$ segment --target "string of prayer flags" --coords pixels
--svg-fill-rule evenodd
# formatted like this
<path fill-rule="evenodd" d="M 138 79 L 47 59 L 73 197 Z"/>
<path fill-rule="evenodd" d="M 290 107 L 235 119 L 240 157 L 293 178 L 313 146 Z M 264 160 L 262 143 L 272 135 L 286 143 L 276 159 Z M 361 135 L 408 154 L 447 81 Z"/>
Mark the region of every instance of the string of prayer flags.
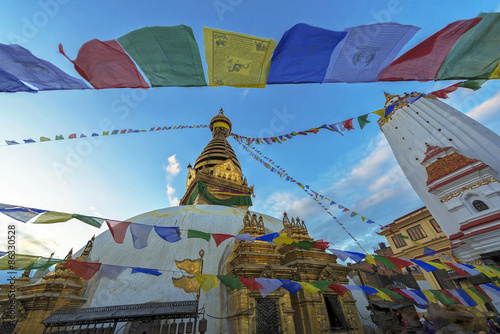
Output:
<path fill-rule="evenodd" d="M 372 82 L 377 81 L 378 73 L 392 62 L 400 51 L 405 45 L 415 34 L 420 28 L 409 25 L 403 25 L 396 23 L 379 23 L 371 25 L 364 25 L 346 29 L 347 35 L 333 51 L 324 81 L 325 82 Z"/>
<path fill-rule="evenodd" d="M 99 270 L 101 263 L 96 263 L 82 262 L 71 259 L 69 259 L 61 264 L 68 269 L 77 274 L 86 280 L 88 280 L 94 276 Z"/>
<path fill-rule="evenodd" d="M 196 230 L 188 229 L 187 239 L 188 238 L 200 238 L 205 240 L 208 242 L 209 242 L 211 237 L 210 233 L 208 233 Z"/>
<path fill-rule="evenodd" d="M 287 233 L 281 233 L 278 238 L 273 239 L 273 242 L 277 243 L 290 244 L 296 243 L 297 240 L 290 238 L 287 235 Z"/>
<path fill-rule="evenodd" d="M 0 44 L 0 69 L 7 72 L 17 79 L 35 86 L 39 90 L 55 90 L 78 89 L 90 89 L 82 80 L 70 76 L 51 63 L 35 56 L 28 50 L 17 44 L 9 44 L 11 45 Z M 23 88 L 24 85 L 18 87 Z M 15 91 L 19 91 L 17 88 Z M 1 72 L 0 77 L 2 77 Z"/>
<path fill-rule="evenodd" d="M 242 284 L 246 286 L 248 290 L 252 291 L 253 290 L 262 290 L 264 289 L 262 285 L 259 283 L 253 278 L 247 278 L 239 277 L 240 280 Z"/>
<path fill-rule="evenodd" d="M 48 212 L 47 210 L 43 210 L 32 208 L 13 205 L 5 204 L 0 203 L 0 212 L 16 220 L 26 223 L 35 217 L 43 213 Z"/>
<path fill-rule="evenodd" d="M 172 243 L 181 240 L 180 232 L 179 231 L 179 227 L 166 227 L 154 226 L 155 232 L 162 238 L 167 241 Z"/>
<path fill-rule="evenodd" d="M 126 232 L 131 222 L 127 222 L 111 220 L 106 220 L 106 222 L 113 238 L 116 243 L 120 243 L 121 244 L 123 243 L 125 238 Z"/>
<path fill-rule="evenodd" d="M 273 233 L 267 234 L 256 238 L 256 240 L 271 242 L 275 239 L 279 237 L 281 235 L 277 232 L 275 232 Z"/>
<path fill-rule="evenodd" d="M 194 275 L 200 285 L 201 289 L 205 292 L 207 292 L 214 288 L 219 287 L 219 284 L 216 275 L 210 275 L 206 274 L 194 273 Z"/>
<path fill-rule="evenodd" d="M 258 38 L 253 36 L 246 35 L 204 27 L 203 30 L 204 34 L 205 56 L 208 67 L 209 86 L 223 86 L 264 88 L 266 84 L 270 66 L 272 54 L 277 44 L 274 40 Z M 246 51 L 242 55 L 242 50 Z"/>
<path fill-rule="evenodd" d="M 75 65 L 74 66 L 78 73 L 92 85 L 95 89 L 118 88 L 140 88 L 147 89 L 149 86 L 138 70 L 131 58 L 127 54 L 116 40 L 102 41 L 97 39 L 93 39 L 83 44 L 79 51 L 76 59 L 72 60 L 65 54 L 62 44 L 59 44 L 59 52 Z"/>
<path fill-rule="evenodd" d="M 435 79 L 445 59 L 459 38 L 466 32 L 477 24 L 482 19 L 478 18 L 467 20 L 462 20 L 451 23 L 413 48 L 391 63 L 388 67 L 381 71 L 378 77 L 378 81 L 408 81 L 412 80 L 421 81 L 427 81 Z"/>
<path fill-rule="evenodd" d="M 138 65 L 150 81 L 152 87 L 165 87 L 174 86 L 178 87 L 191 86 L 206 86 L 206 83 L 201 60 L 200 52 L 191 27 L 184 25 L 179 25 L 168 27 L 147 27 L 133 31 L 117 39 L 120 44 Z"/>
<path fill-rule="evenodd" d="M 323 82 L 332 52 L 338 44 L 347 34 L 346 32 L 338 32 L 311 26 L 300 22 L 285 32 L 279 42 L 273 54 L 267 84 L 294 83 L 319 83 Z"/>

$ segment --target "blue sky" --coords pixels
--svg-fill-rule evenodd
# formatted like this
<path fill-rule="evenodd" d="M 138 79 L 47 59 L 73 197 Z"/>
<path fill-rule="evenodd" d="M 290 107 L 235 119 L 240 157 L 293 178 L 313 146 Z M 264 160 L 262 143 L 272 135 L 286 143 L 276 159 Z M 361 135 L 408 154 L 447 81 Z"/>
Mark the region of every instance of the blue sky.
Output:
<path fill-rule="evenodd" d="M 314 5 L 304 1 L 221 0 L 211 1 L 69 1 L 42 1 L 35 2 L 4 1 L 0 17 L 0 44 L 19 43 L 37 56 L 51 62 L 73 76 L 80 78 L 68 60 L 58 53 L 58 43 L 62 43 L 68 56 L 74 59 L 81 45 L 91 39 L 110 40 L 145 26 L 169 26 L 184 24 L 192 27 L 200 49 L 204 70 L 203 26 L 279 40 L 285 31 L 300 22 L 332 30 L 379 22 L 395 22 L 415 25 L 422 28 L 404 48 L 403 53 L 454 20 L 473 18 L 481 12 L 498 12 L 499 2 L 452 1 L 447 2 L 415 1 L 315 1 Z M 102 132 L 101 125 L 107 123 L 118 129 L 149 129 L 154 126 L 189 124 L 207 124 L 222 106 L 233 123 L 233 131 L 245 137 L 279 135 L 356 117 L 381 108 L 385 101 L 383 92 L 400 93 L 413 91 L 428 92 L 448 86 L 455 82 L 271 85 L 263 89 L 245 89 L 228 87 L 174 88 L 153 88 L 145 91 L 126 89 L 2 94 L 0 140 L 19 140 L 59 134 Z M 0 202 L 51 210 L 101 216 L 122 221 L 141 213 L 173 205 L 184 194 L 188 163 L 193 164 L 211 137 L 209 129 L 195 129 L 104 137 L 94 141 L 83 139 L 0 147 Z M 305 137 L 300 136 L 282 145 L 260 146 L 261 150 L 288 171 L 294 178 L 335 201 L 383 225 L 423 205 L 400 170 L 388 145 L 375 122 L 377 116 L 371 115 L 366 129 L 351 131 L 343 136 L 325 131 Z M 334 242 L 336 247 L 354 251 L 360 250 L 330 217 L 296 185 L 286 182 L 266 169 L 230 140 L 250 185 L 255 185 L 254 210 L 281 218 L 283 211 L 304 219 L 312 236 Z M 17 223 L 18 252 L 47 256 L 53 251 L 62 258 L 71 248 L 80 249 L 92 235 L 104 232 L 75 220 L 68 223 L 43 226 Z M 490 82 L 477 92 L 459 90 L 446 102 L 499 132 L 499 83 Z M 345 225 L 367 250 L 384 239 L 376 235 L 377 226 L 368 225 L 355 218 L 342 218 Z M 5 249 L 7 225 L 16 222 L 5 216 L 0 216 L 0 249 Z"/>

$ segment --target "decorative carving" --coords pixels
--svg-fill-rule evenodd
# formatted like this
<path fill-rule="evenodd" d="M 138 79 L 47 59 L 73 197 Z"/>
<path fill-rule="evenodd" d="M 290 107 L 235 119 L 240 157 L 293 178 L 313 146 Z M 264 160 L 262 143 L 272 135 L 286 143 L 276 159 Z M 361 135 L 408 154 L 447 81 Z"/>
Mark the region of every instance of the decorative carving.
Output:
<path fill-rule="evenodd" d="M 496 178 L 492 177 L 486 179 L 484 179 L 466 187 L 464 187 L 459 190 L 447 195 L 440 200 L 443 203 L 448 201 L 454 198 L 459 196 L 464 192 L 471 189 L 476 189 L 484 185 L 487 185 L 493 182 L 499 182 Z"/>
<path fill-rule="evenodd" d="M 93 246 L 93 243 L 95 239 L 95 235 L 93 235 L 93 236 L 87 243 L 84 250 L 81 255 L 81 257 L 89 257 L 91 251 Z"/>
<path fill-rule="evenodd" d="M 480 161 L 476 159 L 470 159 L 456 152 L 453 153 L 435 161 L 425 168 L 428 176 L 427 185 L 443 177 L 474 163 L 475 163 Z"/>
<path fill-rule="evenodd" d="M 290 226 L 290 221 L 287 215 L 286 210 L 283 214 L 283 225 L 285 228 L 289 228 Z"/>

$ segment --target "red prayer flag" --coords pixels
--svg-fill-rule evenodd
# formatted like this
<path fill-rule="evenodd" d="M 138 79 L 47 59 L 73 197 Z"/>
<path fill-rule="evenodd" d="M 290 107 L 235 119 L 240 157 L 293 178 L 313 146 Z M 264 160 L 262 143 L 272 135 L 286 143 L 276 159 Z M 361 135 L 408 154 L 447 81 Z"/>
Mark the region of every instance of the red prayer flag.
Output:
<path fill-rule="evenodd" d="M 213 233 L 211 234 L 215 242 L 217 247 L 224 241 L 232 237 L 234 237 L 234 235 L 226 234 L 217 234 Z"/>
<path fill-rule="evenodd" d="M 461 269 L 453 264 L 454 263 L 447 262 L 443 262 L 443 264 L 444 264 L 452 269 L 460 275 L 463 276 L 469 276 L 466 272 Z"/>
<path fill-rule="evenodd" d="M 436 91 L 430 93 L 430 95 L 433 95 L 437 97 L 445 99 L 449 97 L 448 96 L 447 94 L 451 93 L 457 90 L 459 86 L 462 82 L 455 84 L 440 90 Z"/>
<path fill-rule="evenodd" d="M 458 299 L 454 296 L 448 291 L 443 289 L 444 290 L 440 290 L 442 293 L 451 298 L 458 303 L 462 305 L 466 306 L 468 305 L 465 305 Z"/>
<path fill-rule="evenodd" d="M 77 138 L 76 133 L 72 133 L 74 134 L 70 134 L 68 138 L 69 139 L 73 139 Z"/>
<path fill-rule="evenodd" d="M 123 243 L 126 233 L 127 230 L 131 222 L 126 222 L 111 220 L 106 220 L 106 222 L 113 237 L 116 243 Z"/>
<path fill-rule="evenodd" d="M 477 24 L 482 18 L 473 18 L 475 19 L 457 21 L 450 24 L 410 50 L 397 59 L 379 74 L 378 81 L 407 81 L 411 80 L 426 81 L 435 79 L 442 64 L 457 41 L 462 35 Z"/>
<path fill-rule="evenodd" d="M 397 293 L 414 301 L 415 301 L 414 298 L 413 298 L 401 290 L 402 289 L 397 288 L 395 289 L 388 289 L 390 290 Z"/>
<path fill-rule="evenodd" d="M 314 240 L 315 244 L 311 247 L 314 248 L 325 250 L 327 249 L 330 242 L 324 241 L 322 240 L 324 239 L 320 239 L 318 240 Z M 325 209 L 326 211 L 326 208 Z"/>
<path fill-rule="evenodd" d="M 142 88 L 147 89 L 149 87 L 132 60 L 116 40 L 102 41 L 94 39 L 87 42 L 80 48 L 77 58 L 73 61 L 65 54 L 62 45 L 59 43 L 59 51 L 74 64 L 75 68 L 81 76 L 87 80 L 95 89 L 114 88 Z"/>
<path fill-rule="evenodd" d="M 254 279 L 252 278 L 246 278 L 238 277 L 242 283 L 243 284 L 250 290 L 256 290 L 263 289 L 263 286 Z"/>
<path fill-rule="evenodd" d="M 315 134 L 317 134 L 319 131 L 319 129 L 313 128 L 308 130 L 307 131 L 307 132 L 311 132 Z"/>
<path fill-rule="evenodd" d="M 342 212 L 346 212 L 350 210 L 348 208 L 344 208 Z"/>
<path fill-rule="evenodd" d="M 81 262 L 71 259 L 70 259 L 65 262 L 62 263 L 63 266 L 69 269 L 73 272 L 77 274 L 86 280 L 89 280 L 99 269 L 101 265 L 101 263 L 95 263 Z"/>
<path fill-rule="evenodd" d="M 386 256 L 386 258 L 396 266 L 401 269 L 409 266 L 413 266 L 414 265 L 412 262 L 404 260 L 399 258 Z"/>
<path fill-rule="evenodd" d="M 333 283 L 329 285 L 329 288 L 334 291 L 339 295 L 342 297 L 343 297 L 345 293 L 349 291 L 347 288 L 339 284 L 338 284 Z"/>
<path fill-rule="evenodd" d="M 354 130 L 353 122 L 353 118 L 346 120 L 342 122 L 345 129 L 348 130 Z"/>

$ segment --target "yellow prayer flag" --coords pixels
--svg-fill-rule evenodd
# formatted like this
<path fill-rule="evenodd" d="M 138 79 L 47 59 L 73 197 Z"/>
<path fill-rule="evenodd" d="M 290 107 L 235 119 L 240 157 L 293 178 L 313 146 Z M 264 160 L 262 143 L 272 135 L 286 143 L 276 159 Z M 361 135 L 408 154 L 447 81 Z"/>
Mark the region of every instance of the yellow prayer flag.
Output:
<path fill-rule="evenodd" d="M 66 213 L 53 211 L 48 212 L 44 213 L 37 217 L 35 221 L 32 222 L 35 224 L 49 224 L 56 223 L 65 222 L 73 218 L 73 214 Z"/>
<path fill-rule="evenodd" d="M 452 269 L 443 264 L 438 262 L 428 261 L 421 261 L 435 267 L 439 269 L 443 269 L 448 271 Z"/>
<path fill-rule="evenodd" d="M 272 55 L 277 43 L 271 39 L 264 39 L 246 35 L 204 27 L 204 34 L 205 56 L 208 67 L 209 86 L 224 86 L 264 88 L 266 86 Z"/>
<path fill-rule="evenodd" d="M 7 254 L 0 258 L 0 270 L 6 270 L 23 269 L 27 267 L 36 261 L 41 257 L 37 256 L 17 254 L 10 254 L 12 255 Z"/>
<path fill-rule="evenodd" d="M 141 132 L 148 132 L 144 129 L 142 130 L 139 131 Z"/>
<path fill-rule="evenodd" d="M 428 290 L 421 290 L 424 295 L 430 302 L 434 303 L 438 303 L 438 301 L 436 297 Z"/>
<path fill-rule="evenodd" d="M 497 275 L 488 270 L 483 266 L 477 265 L 473 265 L 474 267 L 489 278 L 497 277 L 495 276 Z"/>
<path fill-rule="evenodd" d="M 308 283 L 304 282 L 298 282 L 302 287 L 302 289 L 310 293 L 314 293 L 322 290 Z"/>
<path fill-rule="evenodd" d="M 212 275 L 204 274 L 194 273 L 195 276 L 201 287 L 201 288 L 204 292 L 208 292 L 210 290 L 219 286 L 218 280 L 216 275 Z"/>
<path fill-rule="evenodd" d="M 412 241 L 414 245 L 419 246 L 425 246 L 423 244 L 415 241 Z"/>
<path fill-rule="evenodd" d="M 488 268 L 486 269 L 493 273 L 498 277 L 500 278 L 500 271 L 490 266 L 485 267 Z"/>
<path fill-rule="evenodd" d="M 376 266 L 377 265 L 375 260 L 373 256 L 369 254 L 366 254 L 365 261 L 366 261 L 371 264 Z"/>
<path fill-rule="evenodd" d="M 390 301 L 392 302 L 393 300 L 384 292 L 376 288 L 374 289 L 378 291 L 378 293 L 376 295 L 380 297 L 385 300 Z"/>
<path fill-rule="evenodd" d="M 105 135 L 109 135 L 109 131 L 103 131 L 102 135 L 105 136 Z"/>
<path fill-rule="evenodd" d="M 362 221 L 364 222 L 367 218 L 362 216 L 361 217 Z"/>
<path fill-rule="evenodd" d="M 40 142 L 50 141 L 52 139 L 45 137 L 40 137 Z"/>
<path fill-rule="evenodd" d="M 485 304 L 485 301 L 479 297 L 479 296 L 472 291 L 471 292 L 470 288 L 466 288 L 462 290 L 464 290 L 477 304 L 478 302 L 478 305 L 482 305 Z"/>
<path fill-rule="evenodd" d="M 285 233 L 281 233 L 280 236 L 274 239 L 273 238 L 273 242 L 278 243 L 289 244 L 293 244 L 291 243 L 297 242 L 297 240 L 287 237 L 287 234 Z"/>

